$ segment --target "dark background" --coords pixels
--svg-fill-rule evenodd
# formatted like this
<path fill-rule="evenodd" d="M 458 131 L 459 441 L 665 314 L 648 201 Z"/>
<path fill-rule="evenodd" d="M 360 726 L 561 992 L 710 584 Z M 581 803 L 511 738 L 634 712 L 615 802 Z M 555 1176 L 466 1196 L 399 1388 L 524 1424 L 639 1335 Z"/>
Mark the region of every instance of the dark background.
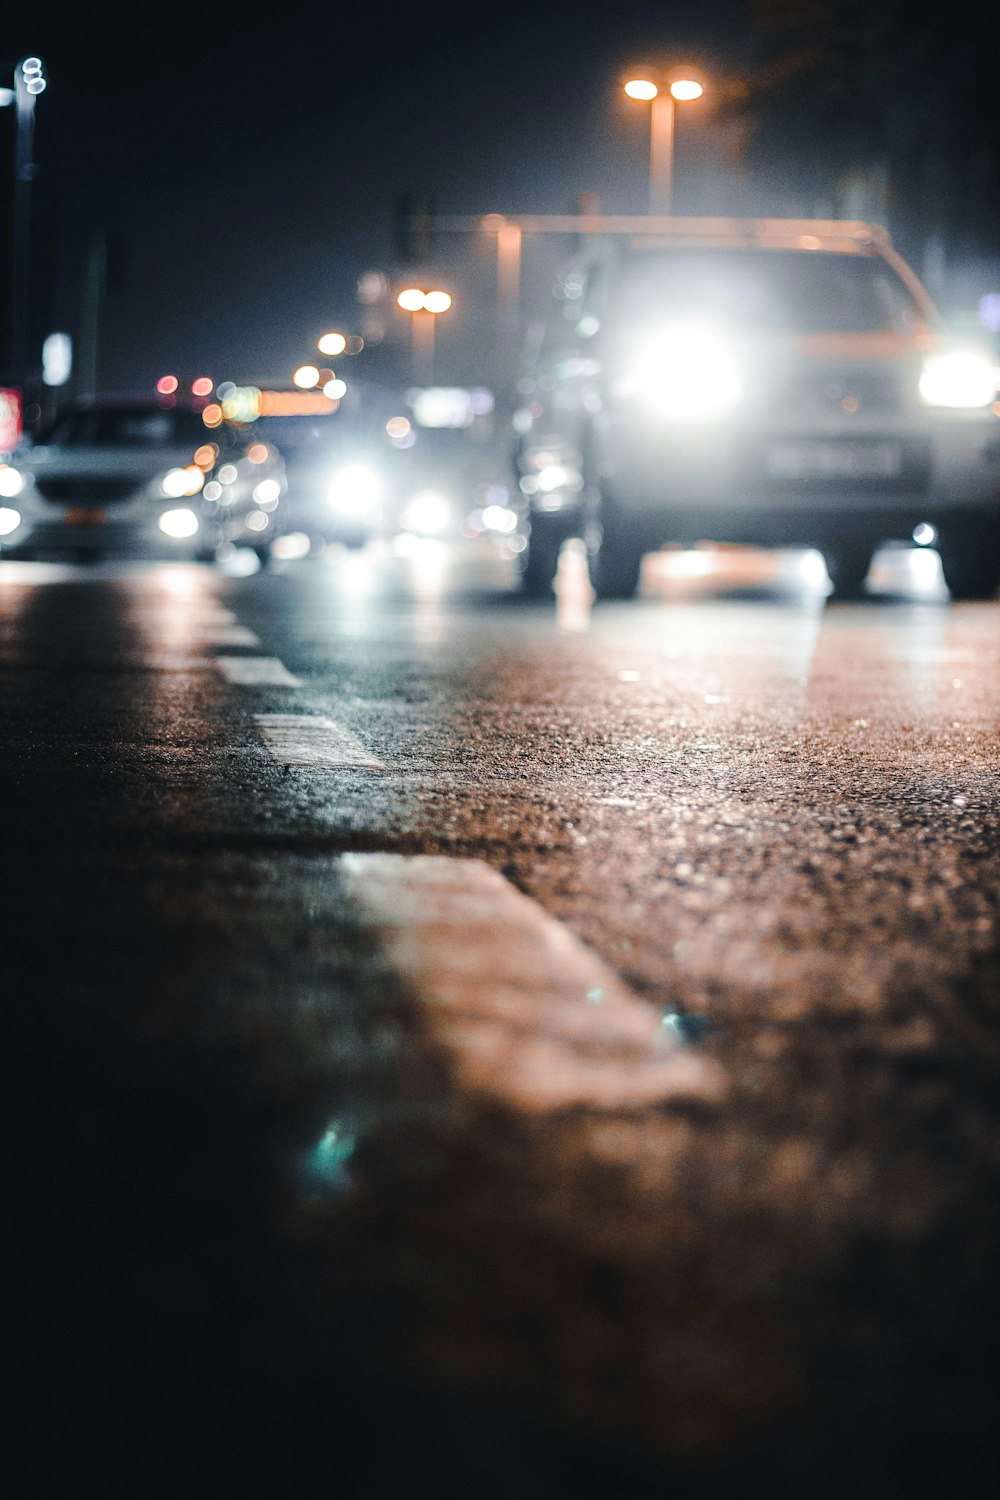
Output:
<path fill-rule="evenodd" d="M 492 295 L 489 247 L 453 237 L 433 241 L 425 265 L 405 258 L 393 225 L 402 195 L 414 192 L 442 213 L 568 212 L 583 192 L 597 193 L 609 213 L 645 209 L 648 110 L 623 99 L 620 82 L 630 62 L 684 60 L 703 68 L 709 85 L 704 105 L 678 111 L 676 211 L 865 217 L 886 224 L 947 313 L 972 327 L 979 297 L 1000 289 L 1000 144 L 992 5 L 935 8 L 886 0 L 741 0 L 614 7 L 560 0 L 483 10 L 455 4 L 424 6 L 408 16 L 377 8 L 271 7 L 139 7 L 107 0 L 93 6 L 43 5 L 7 18 L 0 39 L 5 74 L 27 53 L 43 56 L 50 85 L 38 102 L 33 229 L 33 350 L 53 327 L 75 334 L 76 383 L 108 390 L 147 389 L 161 372 L 284 384 L 325 327 L 357 324 L 356 277 L 374 267 L 395 280 L 440 278 L 455 294 L 455 309 L 438 337 L 441 374 L 458 380 L 503 377 L 482 361 Z M 10 204 L 14 111 L 0 111 L 3 204 Z M 546 255 L 538 244 L 525 248 L 526 297 L 546 284 Z M 96 364 L 81 323 L 87 279 L 98 290 Z M 406 321 L 389 311 L 386 346 L 404 358 Z M 9 363 L 9 298 L 5 295 L 2 367 Z M 9 286 L 9 233 L 3 234 L 4 287 Z"/>

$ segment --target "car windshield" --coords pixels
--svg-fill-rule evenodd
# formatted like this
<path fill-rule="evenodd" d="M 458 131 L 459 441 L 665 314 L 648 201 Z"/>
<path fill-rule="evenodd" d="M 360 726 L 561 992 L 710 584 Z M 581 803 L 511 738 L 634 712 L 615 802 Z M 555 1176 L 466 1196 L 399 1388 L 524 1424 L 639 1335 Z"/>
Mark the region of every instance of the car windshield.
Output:
<path fill-rule="evenodd" d="M 627 262 L 612 301 L 613 323 L 647 322 L 658 314 L 710 319 L 746 333 L 913 332 L 925 321 L 918 303 L 890 265 L 878 258 L 849 254 L 812 251 L 701 249 L 637 255 Z"/>
<path fill-rule="evenodd" d="M 104 409 L 67 413 L 55 419 L 49 427 L 39 432 L 35 440 L 40 444 L 69 447 L 123 447 L 139 449 L 196 445 L 205 441 L 206 429 L 199 413 L 186 410 Z"/>

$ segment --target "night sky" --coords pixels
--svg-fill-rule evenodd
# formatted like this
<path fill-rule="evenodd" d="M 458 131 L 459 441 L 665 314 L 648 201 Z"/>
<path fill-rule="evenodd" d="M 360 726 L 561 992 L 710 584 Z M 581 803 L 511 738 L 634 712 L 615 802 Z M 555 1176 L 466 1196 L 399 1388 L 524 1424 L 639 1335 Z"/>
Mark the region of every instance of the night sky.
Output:
<path fill-rule="evenodd" d="M 39 320 L 76 330 L 86 249 L 114 231 L 125 254 L 101 307 L 99 379 L 105 389 L 145 388 L 164 369 L 255 381 L 284 380 L 320 330 L 356 318 L 355 282 L 365 268 L 403 274 L 392 238 L 393 205 L 404 191 L 427 192 L 444 212 L 568 211 L 581 191 L 597 191 L 607 211 L 644 211 L 647 112 L 622 100 L 620 78 L 629 61 L 683 56 L 714 78 L 742 84 L 678 139 L 678 211 L 805 213 L 839 206 L 832 188 L 879 149 L 890 152 L 896 174 L 889 197 L 907 253 L 920 257 L 927 228 L 907 199 L 927 205 L 926 178 L 939 184 L 938 218 L 951 264 L 982 263 L 981 282 L 996 255 L 997 141 L 994 79 L 989 86 L 987 5 L 963 9 L 961 32 L 950 32 L 937 13 L 885 0 L 730 0 L 720 3 L 604 6 L 555 0 L 485 10 L 452 4 L 414 7 L 408 18 L 378 7 L 275 6 L 259 20 L 254 6 L 136 6 L 104 1 L 91 6 L 40 4 L 5 23 L 0 51 L 5 67 L 31 51 L 44 57 L 51 85 L 38 104 L 37 236 Z M 449 276 L 459 291 L 469 247 L 452 242 L 437 245 L 428 273 Z M 931 61 L 948 83 L 930 100 Z M 10 157 L 9 110 L 2 150 Z"/>

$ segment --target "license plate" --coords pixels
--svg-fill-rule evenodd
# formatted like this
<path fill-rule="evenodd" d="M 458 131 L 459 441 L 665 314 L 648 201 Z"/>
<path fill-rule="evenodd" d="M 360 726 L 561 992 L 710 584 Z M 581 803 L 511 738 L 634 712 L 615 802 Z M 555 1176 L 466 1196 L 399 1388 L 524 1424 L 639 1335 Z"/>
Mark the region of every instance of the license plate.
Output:
<path fill-rule="evenodd" d="M 71 507 L 66 510 L 64 519 L 67 525 L 79 527 L 91 527 L 103 525 L 107 520 L 107 514 L 105 510 L 86 507 Z"/>
<path fill-rule="evenodd" d="M 767 452 L 766 463 L 768 474 L 776 478 L 813 479 L 890 479 L 900 476 L 903 466 L 903 452 L 900 444 L 888 442 L 810 442 L 773 444 Z"/>

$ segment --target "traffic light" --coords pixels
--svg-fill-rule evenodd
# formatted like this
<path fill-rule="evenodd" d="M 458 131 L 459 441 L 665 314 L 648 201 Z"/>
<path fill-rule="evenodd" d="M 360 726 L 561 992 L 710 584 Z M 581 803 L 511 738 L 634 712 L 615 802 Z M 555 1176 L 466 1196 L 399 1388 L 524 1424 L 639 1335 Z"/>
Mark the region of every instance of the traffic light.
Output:
<path fill-rule="evenodd" d="M 429 261 L 431 253 L 432 220 L 435 209 L 430 194 L 410 192 L 397 197 L 394 215 L 394 247 L 397 258 L 406 265 Z"/>

